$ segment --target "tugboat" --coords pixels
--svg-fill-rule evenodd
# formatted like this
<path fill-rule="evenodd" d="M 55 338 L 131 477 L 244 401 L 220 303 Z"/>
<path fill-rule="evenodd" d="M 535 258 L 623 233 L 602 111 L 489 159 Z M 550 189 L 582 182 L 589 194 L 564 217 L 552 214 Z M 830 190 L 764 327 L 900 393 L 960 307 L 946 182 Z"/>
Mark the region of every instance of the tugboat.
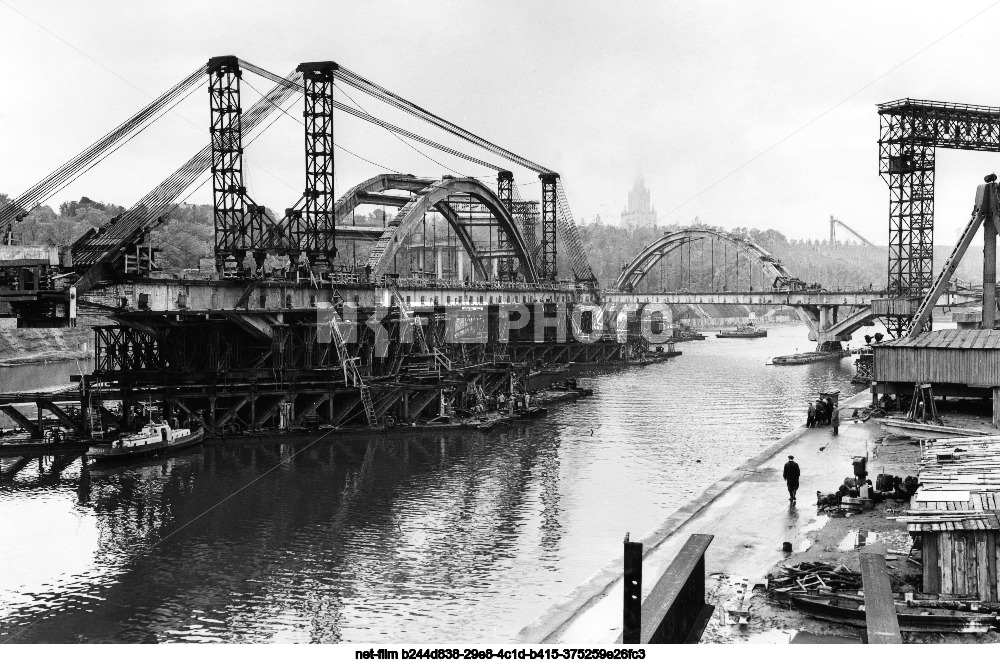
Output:
<path fill-rule="evenodd" d="M 204 427 L 194 431 L 187 428 L 173 429 L 168 423 L 148 423 L 138 433 L 126 436 L 107 444 L 89 447 L 87 455 L 96 462 L 138 457 L 146 457 L 195 445 L 204 439 Z"/>
<path fill-rule="evenodd" d="M 715 335 L 718 338 L 759 338 L 767 336 L 767 330 L 756 327 L 752 321 L 748 323 L 736 326 L 735 330 L 729 331 L 721 331 Z"/>

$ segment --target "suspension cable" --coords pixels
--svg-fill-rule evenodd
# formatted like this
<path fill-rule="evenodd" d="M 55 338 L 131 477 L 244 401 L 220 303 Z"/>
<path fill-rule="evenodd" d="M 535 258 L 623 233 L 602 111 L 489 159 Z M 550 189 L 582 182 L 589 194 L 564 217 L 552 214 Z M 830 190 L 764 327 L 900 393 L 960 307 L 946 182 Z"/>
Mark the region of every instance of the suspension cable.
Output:
<path fill-rule="evenodd" d="M 477 165 L 495 170 L 502 170 L 499 166 L 485 161 L 436 142 L 368 114 L 336 100 L 333 100 L 332 105 L 336 109 L 402 136 L 429 146 L 451 155 L 461 158 Z M 304 88 L 301 83 L 284 78 L 246 61 L 240 60 L 240 64 L 249 71 L 280 85 L 286 85 L 294 88 L 299 92 L 303 92 Z"/>
<path fill-rule="evenodd" d="M 347 69 L 339 65 L 334 72 L 335 78 L 393 106 L 425 121 L 492 153 L 503 157 L 521 166 L 538 173 L 552 172 L 553 171 L 492 143 L 436 115 Z"/>
<path fill-rule="evenodd" d="M 94 233 L 87 233 L 73 244 L 74 261 L 78 264 L 95 264 L 134 240 L 137 236 L 154 228 L 158 225 L 168 207 L 211 166 L 212 156 L 211 145 L 206 145 L 158 186 L 144 196 L 130 208 Z M 286 86 L 275 86 L 242 116 L 244 133 L 248 134 L 261 124 L 274 110 L 293 96 L 296 92 Z M 250 145 L 266 128 L 245 144 Z M 288 78 L 302 75 L 294 72 Z"/>
<path fill-rule="evenodd" d="M 0 233 L 5 233 L 12 225 L 25 216 L 34 208 L 81 174 L 82 170 L 93 164 L 117 145 L 132 139 L 140 128 L 155 121 L 165 113 L 183 93 L 194 88 L 206 75 L 205 67 L 200 67 L 114 129 L 48 175 L 37 182 L 20 195 L 11 199 L 0 212 Z"/>

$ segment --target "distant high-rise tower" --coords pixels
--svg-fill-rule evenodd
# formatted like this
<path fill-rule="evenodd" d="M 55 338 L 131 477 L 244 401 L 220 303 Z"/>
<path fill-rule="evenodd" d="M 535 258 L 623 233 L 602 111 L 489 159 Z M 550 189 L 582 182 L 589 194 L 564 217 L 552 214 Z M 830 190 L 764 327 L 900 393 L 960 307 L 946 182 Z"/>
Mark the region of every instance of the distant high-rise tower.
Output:
<path fill-rule="evenodd" d="M 650 205 L 650 190 L 645 187 L 643 179 L 640 175 L 629 193 L 627 208 L 622 211 L 622 226 L 638 228 L 643 227 L 655 227 L 657 223 L 657 214 L 655 208 Z"/>

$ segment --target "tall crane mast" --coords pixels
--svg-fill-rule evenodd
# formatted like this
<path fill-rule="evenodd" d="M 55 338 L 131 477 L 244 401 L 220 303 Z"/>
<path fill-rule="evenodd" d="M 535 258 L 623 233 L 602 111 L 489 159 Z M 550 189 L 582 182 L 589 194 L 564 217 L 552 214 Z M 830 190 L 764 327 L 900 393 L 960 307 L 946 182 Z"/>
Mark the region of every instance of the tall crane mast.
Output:
<path fill-rule="evenodd" d="M 848 231 L 861 241 L 864 244 L 868 246 L 875 246 L 872 242 L 868 240 L 846 224 L 831 215 L 830 218 L 830 240 L 831 246 L 836 244 L 836 226 L 839 225 Z"/>

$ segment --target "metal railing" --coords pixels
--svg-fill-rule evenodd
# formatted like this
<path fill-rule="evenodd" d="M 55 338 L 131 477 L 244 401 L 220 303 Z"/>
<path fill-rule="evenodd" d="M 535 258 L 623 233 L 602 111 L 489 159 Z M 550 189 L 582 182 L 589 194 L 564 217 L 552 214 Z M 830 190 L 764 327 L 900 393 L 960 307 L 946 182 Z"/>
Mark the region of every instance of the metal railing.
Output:
<path fill-rule="evenodd" d="M 1000 107 L 995 107 L 980 105 L 945 102 L 907 98 L 904 98 L 878 104 L 879 111 L 910 107 L 913 108 L 929 108 L 955 110 L 990 114 L 995 115 L 1000 115 Z"/>

